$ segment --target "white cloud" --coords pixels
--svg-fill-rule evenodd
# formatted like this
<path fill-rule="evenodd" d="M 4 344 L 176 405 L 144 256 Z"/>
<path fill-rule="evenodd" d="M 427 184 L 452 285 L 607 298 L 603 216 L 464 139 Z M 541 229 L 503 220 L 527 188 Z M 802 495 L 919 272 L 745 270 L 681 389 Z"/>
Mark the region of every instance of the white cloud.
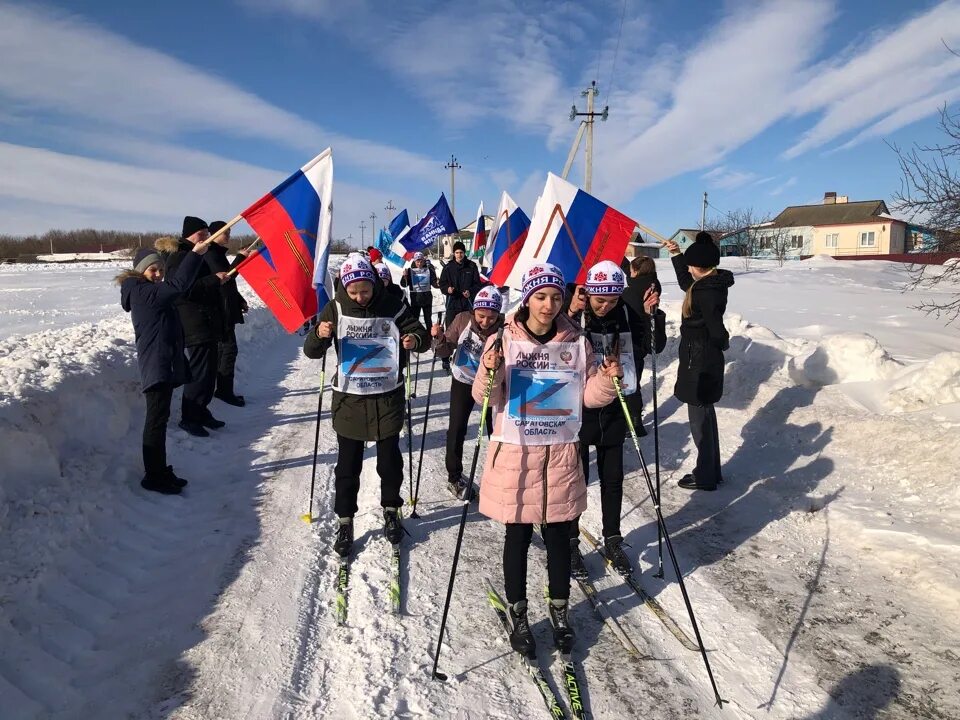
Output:
<path fill-rule="evenodd" d="M 0 55 L 17 58 L 16 71 L 0 72 L 0 97 L 12 105 L 76 121 L 81 118 L 96 122 L 97 128 L 125 128 L 156 137 L 173 137 L 191 131 L 214 131 L 232 136 L 264 140 L 303 152 L 304 161 L 327 146 L 336 146 L 341 161 L 375 173 L 432 181 L 436 179 L 437 161 L 392 146 L 332 132 L 268 102 L 226 80 L 189 65 L 159 51 L 141 46 L 70 14 L 0 4 Z"/>
<path fill-rule="evenodd" d="M 798 178 L 795 176 L 791 176 L 788 180 L 774 188 L 769 194 L 772 198 L 778 196 L 791 187 L 793 187 L 798 182 Z"/>
<path fill-rule="evenodd" d="M 836 149 L 841 150 L 849 149 L 867 140 L 884 136 L 927 116 L 960 99 L 960 87 L 952 90 L 933 94 L 914 102 L 891 113 L 878 122 L 859 133 L 853 138 Z"/>
<path fill-rule="evenodd" d="M 223 159 L 211 154 L 163 145 L 127 144 L 127 153 L 147 160 L 170 152 L 179 170 L 159 168 L 151 162 L 146 165 L 108 161 L 0 142 L 0 165 L 5 169 L 0 178 L 0 215 L 0 227 L 6 233 L 39 233 L 52 228 L 66 228 L 86 217 L 85 225 L 116 229 L 145 230 L 178 227 L 183 215 L 196 214 L 209 220 L 231 218 L 283 180 L 287 173 Z M 334 233 L 337 238 L 352 233 L 359 239 L 359 228 L 339 224 L 339 218 L 366 218 L 372 210 L 379 215 L 388 190 L 359 186 L 337 180 L 334 197 L 335 208 Z M 410 202 L 409 196 L 392 194 L 393 201 L 401 207 Z"/>
<path fill-rule="evenodd" d="M 702 175 L 701 178 L 707 180 L 708 187 L 729 190 L 734 189 L 757 180 L 759 176 L 755 172 L 730 169 L 723 165 L 721 165 Z"/>

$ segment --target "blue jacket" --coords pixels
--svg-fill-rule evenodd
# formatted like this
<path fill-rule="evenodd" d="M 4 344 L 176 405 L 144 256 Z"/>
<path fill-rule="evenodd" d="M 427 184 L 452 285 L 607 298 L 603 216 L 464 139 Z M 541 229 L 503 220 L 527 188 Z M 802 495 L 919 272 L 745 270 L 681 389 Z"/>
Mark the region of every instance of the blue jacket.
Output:
<path fill-rule="evenodd" d="M 190 251 L 178 266 L 174 275 L 159 283 L 154 283 L 135 277 L 126 278 L 121 284 L 121 304 L 124 310 L 131 313 L 135 334 L 142 391 L 146 392 L 160 383 L 170 383 L 174 387 L 180 386 L 191 379 L 184 355 L 184 334 L 174 301 L 193 284 L 203 262 L 202 256 Z"/>

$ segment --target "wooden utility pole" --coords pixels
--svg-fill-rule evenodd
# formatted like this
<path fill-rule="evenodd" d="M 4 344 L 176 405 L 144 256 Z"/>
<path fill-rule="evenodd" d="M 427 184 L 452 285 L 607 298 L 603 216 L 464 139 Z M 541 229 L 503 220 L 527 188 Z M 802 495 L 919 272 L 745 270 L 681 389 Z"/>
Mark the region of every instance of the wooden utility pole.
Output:
<path fill-rule="evenodd" d="M 370 216 L 371 222 L 371 244 L 374 244 L 376 241 L 376 225 L 375 221 L 377 216 L 372 212 Z"/>
<path fill-rule="evenodd" d="M 389 200 L 387 205 L 384 207 L 385 211 L 392 214 L 397 209 L 392 202 L 392 200 Z"/>
<path fill-rule="evenodd" d="M 708 195 L 706 191 L 703 194 L 703 200 L 701 218 L 700 229 L 702 232 L 705 228 L 705 220 L 706 212 L 708 204 Z"/>
<path fill-rule="evenodd" d="M 591 85 L 580 94 L 587 98 L 587 111 L 582 113 L 577 111 L 576 105 L 571 106 L 570 121 L 583 116 L 578 132 L 564 168 L 562 177 L 566 179 L 584 134 L 586 134 L 585 163 L 584 188 L 587 192 L 591 192 L 592 188 L 593 133 L 595 118 L 599 116 L 602 121 L 607 121 L 610 106 L 606 104 L 601 112 L 594 112 L 594 101 L 598 92 L 596 81 L 592 81 Z"/>
<path fill-rule="evenodd" d="M 364 231 L 366 227 L 365 221 L 360 221 L 362 222 L 358 225 L 361 231 L 361 250 L 364 249 Z"/>

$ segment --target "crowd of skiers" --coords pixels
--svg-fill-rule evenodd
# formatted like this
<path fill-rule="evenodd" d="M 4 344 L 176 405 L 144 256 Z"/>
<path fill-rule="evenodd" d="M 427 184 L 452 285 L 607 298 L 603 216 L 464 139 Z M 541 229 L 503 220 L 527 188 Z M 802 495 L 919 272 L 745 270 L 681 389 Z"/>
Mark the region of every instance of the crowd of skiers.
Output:
<path fill-rule="evenodd" d="M 417 252 L 397 285 L 376 250 L 349 255 L 338 270 L 334 299 L 322 308 L 302 347 L 308 358 L 323 358 L 332 345 L 336 355 L 331 413 L 338 444 L 333 511 L 338 519 L 334 550 L 343 557 L 351 555 L 363 457 L 367 443 L 375 443 L 385 538 L 394 545 L 401 544 L 404 462 L 398 439 L 409 409 L 403 383 L 414 353 L 433 352 L 452 376 L 445 456 L 448 489 L 467 502 L 475 479 L 464 477 L 463 449 L 468 426 L 478 403 L 493 410 L 483 420 L 490 442 L 479 484 L 479 512 L 504 525 L 503 574 L 516 651 L 532 655 L 535 647 L 527 618 L 527 554 L 536 526 L 547 549 L 550 614 L 558 647 L 568 650 L 574 639 L 566 613 L 571 579 L 586 576 L 579 548 L 579 518 L 586 509 L 591 447 L 599 484 L 604 550 L 611 565 L 624 576 L 634 572 L 620 533 L 624 444 L 630 432 L 645 434 L 639 385 L 646 355 L 662 352 L 666 344 L 664 314 L 659 308 L 661 288 L 652 259 L 636 258 L 619 266 L 607 260 L 588 268 L 584 284 L 567 283 L 560 269 L 548 263 L 533 263 L 523 275 L 517 311 L 505 317 L 506 290 L 487 284 L 460 242 L 439 276 L 429 260 Z M 146 413 L 143 436 L 144 489 L 174 495 L 186 484 L 166 462 L 165 435 L 173 389 L 183 384 L 180 428 L 197 437 L 224 426 L 208 409 L 213 397 L 241 407 L 245 400 L 234 392 L 235 327 L 247 309 L 231 271 L 245 255 L 226 260 L 227 229 L 212 242 L 210 237 L 225 226 L 186 216 L 180 239 L 163 239 L 136 254 L 132 269 L 118 276 L 122 306 L 132 314 Z M 683 299 L 675 397 L 687 404 L 697 466 L 679 481 L 680 488 L 714 490 L 722 481 L 715 404 L 722 396 L 724 357 L 729 338 L 722 319 L 733 274 L 717 268 L 720 251 L 705 232 L 684 252 L 667 242 Z M 444 296 L 444 316 L 433 321 L 433 289 Z"/>
<path fill-rule="evenodd" d="M 174 388 L 183 386 L 179 427 L 194 437 L 209 437 L 209 430 L 218 430 L 226 426 L 208 408 L 214 398 L 241 408 L 246 402 L 234 389 L 235 366 L 238 353 L 235 325 L 242 324 L 249 306 L 238 290 L 231 270 L 245 258 L 241 251 L 232 262 L 227 259 L 229 230 L 221 220 L 209 225 L 198 217 L 186 216 L 180 238 L 158 238 L 153 248 L 143 248 L 134 255 L 133 268 L 117 275 L 123 309 L 131 313 L 146 411 L 142 442 L 144 473 L 141 484 L 144 489 L 165 494 L 178 494 L 187 483 L 166 461 L 166 431 Z"/>
<path fill-rule="evenodd" d="M 322 358 L 332 345 L 338 360 L 333 383 L 332 418 L 339 445 L 335 476 L 336 552 L 345 558 L 352 552 L 363 452 L 367 443 L 375 443 L 386 539 L 396 546 L 402 541 L 403 458 L 398 441 L 405 417 L 404 375 L 413 354 L 433 351 L 452 375 L 445 462 L 450 492 L 467 501 L 474 480 L 463 475 L 463 445 L 473 409 L 486 401 L 494 412 L 483 419 L 491 441 L 479 483 L 479 511 L 505 526 L 503 574 L 512 627 L 511 645 L 518 651 L 532 656 L 536 648 L 527 618 L 527 554 L 536 526 L 547 548 L 549 610 L 558 647 L 567 652 L 574 639 L 567 612 L 571 578 L 586 574 L 580 553 L 578 520 L 586 508 L 591 446 L 596 452 L 605 553 L 617 572 L 630 575 L 634 568 L 624 549 L 620 521 L 623 492 L 623 453 L 629 427 L 643 433 L 640 381 L 645 356 L 666 346 L 664 314 L 658 309 L 661 289 L 652 260 L 639 257 L 621 266 L 607 260 L 589 268 L 584 285 L 568 285 L 559 269 L 547 263 L 535 263 L 523 274 L 518 310 L 506 318 L 504 292 L 486 283 L 460 242 L 438 278 L 431 264 L 418 252 L 400 282 L 411 291 L 409 303 L 390 292 L 393 281 L 363 254 L 349 255 L 340 268 L 336 293 L 305 340 L 304 351 L 309 358 Z M 728 337 L 722 319 L 732 275 L 718 268 L 719 250 L 706 233 L 682 254 L 676 244 L 668 243 L 680 288 L 684 291 L 676 396 L 688 405 L 692 435 L 698 451 L 697 467 L 678 484 L 685 489 L 714 490 L 720 481 L 718 434 L 713 406 L 722 393 L 723 366 Z M 443 323 L 431 322 L 433 288 L 445 297 Z"/>

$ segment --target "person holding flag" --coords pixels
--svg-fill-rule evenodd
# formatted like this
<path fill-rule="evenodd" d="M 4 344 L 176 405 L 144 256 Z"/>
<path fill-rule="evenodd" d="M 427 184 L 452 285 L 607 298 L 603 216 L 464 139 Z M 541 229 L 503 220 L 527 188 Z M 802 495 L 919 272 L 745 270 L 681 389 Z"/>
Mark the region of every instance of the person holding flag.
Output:
<path fill-rule="evenodd" d="M 305 356 L 314 359 L 322 358 L 331 344 L 335 347 L 339 365 L 333 380 L 332 416 L 338 443 L 338 458 L 335 470 L 335 491 L 334 510 L 339 521 L 333 550 L 343 557 L 350 556 L 354 536 L 353 519 L 358 509 L 357 503 L 365 442 L 375 442 L 377 449 L 377 471 L 380 478 L 385 537 L 393 545 L 400 543 L 403 533 L 400 512 L 402 505 L 403 457 L 398 442 L 405 415 L 405 399 L 402 379 L 407 353 L 400 350 L 421 352 L 428 347 L 428 333 L 401 301 L 387 292 L 370 263 L 359 255 L 350 255 L 340 267 L 340 283 L 333 300 L 322 309 L 316 328 L 307 335 L 303 348 Z"/>
<path fill-rule="evenodd" d="M 495 286 L 485 286 L 474 297 L 472 312 L 460 312 L 446 331 L 438 324 L 432 325 L 432 335 L 435 339 L 434 351 L 437 357 L 448 359 L 453 355 L 450 397 L 450 421 L 447 436 L 445 464 L 448 476 L 448 487 L 456 497 L 463 498 L 469 483 L 463 475 L 463 447 L 470 416 L 475 406 L 472 389 L 485 341 L 503 326 L 503 297 Z M 487 432 L 492 434 L 492 421 L 487 415 Z"/>
<path fill-rule="evenodd" d="M 556 644 L 563 654 L 571 651 L 574 637 L 567 614 L 570 589 L 570 526 L 586 508 L 586 487 L 578 449 L 578 435 L 583 407 L 603 407 L 617 398 L 613 379 L 624 373 L 615 356 L 598 363 L 592 348 L 575 325 L 561 311 L 565 281 L 560 270 L 550 263 L 535 263 L 523 274 L 520 309 L 506 321 L 501 347 L 494 347 L 495 338 L 488 339 L 481 362 L 485 371 L 477 373 L 473 386 L 474 399 L 479 403 L 486 396 L 490 382 L 488 371 L 494 371 L 488 400 L 496 410 L 493 436 L 480 486 L 480 512 L 506 526 L 503 554 L 505 589 L 513 626 L 510 642 L 515 651 L 535 657 L 535 643 L 528 618 L 526 584 L 528 550 L 535 522 L 540 526 L 547 552 L 549 587 L 549 612 Z"/>
<path fill-rule="evenodd" d="M 439 288 L 439 284 L 433 264 L 427 260 L 422 252 L 418 251 L 414 254 L 411 266 L 404 270 L 400 282 L 401 286 L 409 288 L 410 304 L 417 319 L 422 313 L 425 326 L 432 326 L 431 319 L 433 295 L 430 288 Z"/>
<path fill-rule="evenodd" d="M 623 369 L 622 391 L 626 397 L 637 394 L 644 356 L 650 352 L 652 346 L 650 320 L 659 301 L 659 294 L 649 289 L 643 299 L 642 314 L 637 313 L 622 299 L 626 284 L 625 273 L 613 261 L 602 261 L 588 270 L 585 285 L 585 304 L 580 319 L 586 336 L 591 343 L 596 359 L 617 356 Z M 617 572 L 629 576 L 634 569 L 623 550 L 620 522 L 623 493 L 623 451 L 627 433 L 627 424 L 620 403 L 615 400 L 606 406 L 583 409 L 583 420 L 579 433 L 581 462 L 585 479 L 589 483 L 589 450 L 592 445 L 596 452 L 596 464 L 600 485 L 603 536 L 606 556 Z M 571 575 L 578 579 L 587 579 L 588 575 L 579 550 L 579 522 L 574 520 L 571 524 Z M 662 344 L 658 342 L 657 352 L 662 350 L 666 339 L 664 335 Z"/>

